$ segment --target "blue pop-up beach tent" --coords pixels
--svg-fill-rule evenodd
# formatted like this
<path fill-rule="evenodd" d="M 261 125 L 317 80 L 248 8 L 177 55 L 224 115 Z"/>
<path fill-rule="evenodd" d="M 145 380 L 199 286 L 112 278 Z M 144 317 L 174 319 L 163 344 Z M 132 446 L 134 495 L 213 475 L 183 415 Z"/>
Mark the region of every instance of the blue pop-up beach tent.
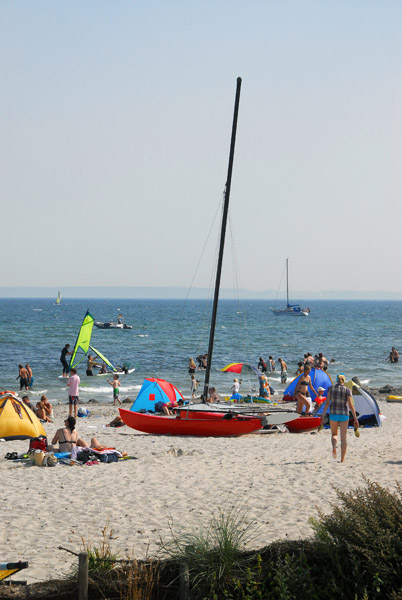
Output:
<path fill-rule="evenodd" d="M 312 368 L 310 373 L 310 377 L 314 388 L 316 391 L 319 387 L 323 387 L 325 391 L 323 395 L 326 396 L 328 388 L 333 385 L 330 376 L 324 371 L 320 369 L 316 368 Z M 300 378 L 304 374 L 302 373 L 295 378 L 289 385 L 284 392 L 284 396 L 293 396 L 295 389 Z M 316 395 L 310 387 L 309 389 L 312 400 L 315 400 Z"/>
<path fill-rule="evenodd" d="M 164 403 L 170 402 L 174 404 L 180 400 L 185 401 L 180 391 L 171 383 L 161 379 L 146 378 L 136 399 L 130 409 L 131 411 L 136 412 L 144 411 L 155 412 L 155 404 L 160 401 Z"/>

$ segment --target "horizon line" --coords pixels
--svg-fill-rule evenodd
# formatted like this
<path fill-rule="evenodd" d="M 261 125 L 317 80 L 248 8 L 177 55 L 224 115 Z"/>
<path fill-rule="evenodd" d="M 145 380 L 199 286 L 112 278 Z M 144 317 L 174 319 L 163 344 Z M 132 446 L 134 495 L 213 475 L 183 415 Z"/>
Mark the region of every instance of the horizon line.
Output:
<path fill-rule="evenodd" d="M 67 286 L 63 287 L 49 286 L 0 286 L 0 299 L 22 298 L 31 299 L 52 299 L 57 297 L 57 292 L 61 291 L 62 299 L 114 299 L 118 300 L 131 299 L 150 299 L 204 300 L 212 297 L 209 288 L 188 288 L 176 286 L 170 287 L 164 286 Z M 318 292 L 294 291 L 292 295 L 292 303 L 327 300 L 402 300 L 402 292 L 378 291 L 332 290 Z M 255 291 L 247 289 L 221 288 L 220 299 L 264 300 L 280 304 L 287 303 L 283 297 L 279 297 L 276 290 Z"/>

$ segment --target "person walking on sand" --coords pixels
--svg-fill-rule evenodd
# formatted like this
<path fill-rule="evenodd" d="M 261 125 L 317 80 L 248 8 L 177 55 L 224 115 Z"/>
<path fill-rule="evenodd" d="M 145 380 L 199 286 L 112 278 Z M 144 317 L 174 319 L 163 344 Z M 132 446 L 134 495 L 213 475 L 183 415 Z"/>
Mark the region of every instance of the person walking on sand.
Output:
<path fill-rule="evenodd" d="M 64 348 L 62 349 L 60 358 L 60 362 L 61 362 L 63 366 L 63 370 L 62 377 L 68 377 L 69 371 L 69 366 L 66 357 L 72 354 L 72 352 L 69 352 L 70 345 L 66 344 Z"/>
<path fill-rule="evenodd" d="M 107 382 L 111 385 L 113 386 L 113 403 L 114 407 L 117 403 L 118 402 L 120 406 L 122 403 L 119 397 L 119 388 L 121 384 L 120 383 L 119 378 L 117 374 L 115 374 L 112 381 L 111 382 L 108 378 Z"/>
<path fill-rule="evenodd" d="M 287 382 L 287 365 L 285 361 L 281 358 L 278 358 L 278 362 L 280 363 L 281 369 L 281 383 L 286 384 Z"/>
<path fill-rule="evenodd" d="M 71 374 L 68 379 L 67 384 L 69 388 L 69 416 L 72 416 L 73 408 L 74 406 L 74 417 L 77 418 L 77 409 L 79 401 L 79 393 L 80 377 L 78 376 L 75 368 L 71 368 Z"/>
<path fill-rule="evenodd" d="M 28 392 L 28 372 L 25 367 L 21 364 L 18 365 L 19 371 L 19 373 L 16 379 L 20 379 L 20 391 L 24 389 Z"/>
<path fill-rule="evenodd" d="M 324 406 L 319 429 L 322 429 L 326 412 L 330 404 L 330 410 L 329 419 L 331 430 L 332 456 L 335 460 L 337 456 L 338 427 L 340 427 L 341 439 L 341 462 L 344 463 L 347 447 L 347 432 L 349 420 L 349 411 L 352 413 L 355 431 L 355 435 L 359 438 L 359 424 L 356 414 L 351 390 L 344 385 L 345 381 L 345 375 L 341 373 L 337 375 L 337 383 L 333 386 L 329 387 L 327 393 L 327 398 Z"/>

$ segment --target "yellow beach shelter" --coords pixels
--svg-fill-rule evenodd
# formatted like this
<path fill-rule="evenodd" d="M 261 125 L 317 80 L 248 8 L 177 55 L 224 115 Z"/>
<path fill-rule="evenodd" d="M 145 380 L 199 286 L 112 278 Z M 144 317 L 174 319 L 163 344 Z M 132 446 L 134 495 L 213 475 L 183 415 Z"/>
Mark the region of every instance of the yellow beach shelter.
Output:
<path fill-rule="evenodd" d="M 0 438 L 7 440 L 32 439 L 42 436 L 46 437 L 46 433 L 41 422 L 33 412 L 14 392 L 7 391 L 5 392 L 0 392 Z"/>

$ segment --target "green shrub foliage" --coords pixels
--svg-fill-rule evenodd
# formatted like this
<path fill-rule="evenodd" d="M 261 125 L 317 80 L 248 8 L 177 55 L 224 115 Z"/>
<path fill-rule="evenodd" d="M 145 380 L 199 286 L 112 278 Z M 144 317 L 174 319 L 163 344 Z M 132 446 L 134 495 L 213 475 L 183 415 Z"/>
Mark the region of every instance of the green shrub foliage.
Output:
<path fill-rule="evenodd" d="M 392 598 L 402 587 L 402 489 L 397 483 L 396 492 L 392 492 L 376 483 L 367 480 L 367 488 L 358 489 L 347 493 L 337 490 L 339 505 L 333 507 L 333 513 L 326 516 L 321 513 L 319 522 L 314 522 L 315 540 L 333 551 L 329 567 L 337 566 L 340 577 L 348 581 L 358 594 L 362 589 L 367 589 L 369 598 Z"/>

